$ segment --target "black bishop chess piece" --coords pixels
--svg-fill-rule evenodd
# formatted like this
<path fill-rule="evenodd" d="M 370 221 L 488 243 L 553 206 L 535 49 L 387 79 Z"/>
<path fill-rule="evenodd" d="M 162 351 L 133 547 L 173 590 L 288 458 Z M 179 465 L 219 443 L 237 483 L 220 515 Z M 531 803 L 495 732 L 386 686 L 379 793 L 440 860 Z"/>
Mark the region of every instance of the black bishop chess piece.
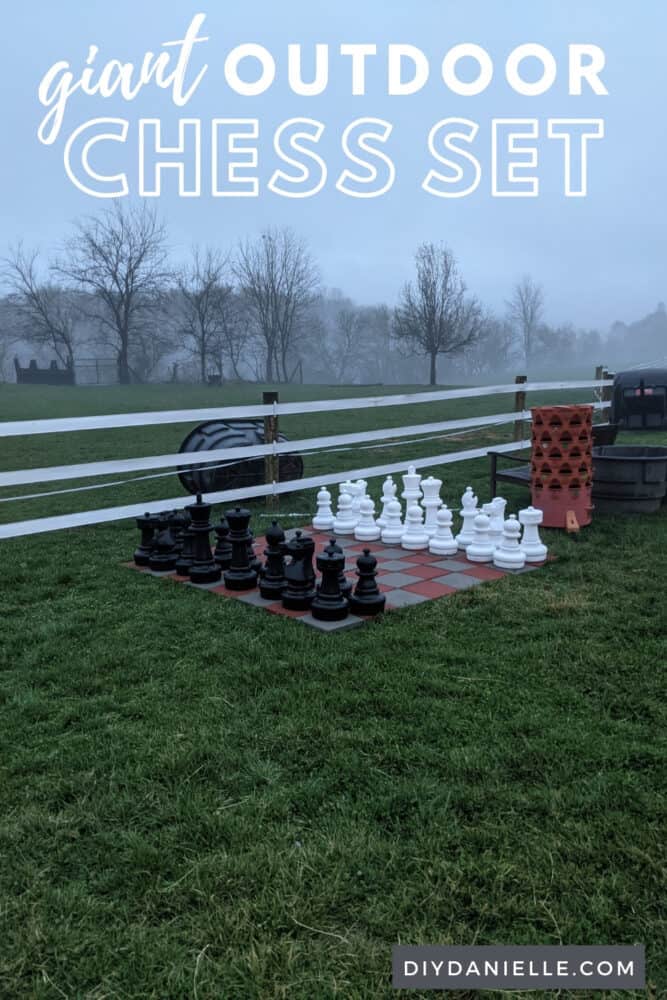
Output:
<path fill-rule="evenodd" d="M 316 559 L 316 565 L 322 576 L 321 581 L 316 590 L 316 594 L 311 604 L 311 612 L 314 618 L 319 620 L 332 622 L 344 620 L 349 615 L 349 604 L 347 598 L 342 594 L 340 584 L 340 576 L 344 568 L 345 558 L 344 553 L 338 551 L 330 544 Z"/>
<path fill-rule="evenodd" d="M 136 525 L 141 533 L 141 538 L 140 543 L 134 553 L 134 563 L 138 566 L 149 566 L 151 554 L 154 547 L 155 537 L 155 518 L 147 511 L 143 516 L 136 519 Z"/>
<path fill-rule="evenodd" d="M 353 614 L 365 616 L 371 616 L 379 614 L 384 611 L 386 600 L 385 596 L 379 590 L 376 578 L 377 574 L 377 560 L 366 547 L 357 560 L 357 571 L 358 581 L 353 594 L 350 599 L 350 609 Z"/>
<path fill-rule="evenodd" d="M 315 547 L 313 539 L 299 531 L 295 531 L 295 537 L 285 544 L 285 551 L 292 559 L 285 569 L 286 587 L 282 596 L 283 607 L 290 610 L 308 610 L 315 595 L 315 585 L 316 579 L 312 561 Z"/>
<path fill-rule="evenodd" d="M 229 526 L 226 518 L 223 516 L 220 522 L 214 528 L 217 542 L 214 554 L 214 559 L 223 571 L 228 569 L 231 565 L 232 555 L 232 546 L 229 540 Z"/>
<path fill-rule="evenodd" d="M 244 591 L 253 589 L 257 583 L 257 571 L 250 566 L 249 547 L 249 542 L 251 538 L 249 530 L 250 510 L 239 507 L 227 511 L 226 518 L 229 528 L 229 538 L 232 548 L 231 564 L 224 574 L 224 581 L 227 589 L 237 591 Z"/>
<path fill-rule="evenodd" d="M 158 532 L 154 548 L 151 554 L 149 562 L 149 567 L 152 572 L 159 573 L 171 573 L 175 571 L 178 557 L 178 552 L 175 545 L 175 540 L 170 528 L 167 526 Z"/>
<path fill-rule="evenodd" d="M 335 538 L 331 538 L 327 550 L 331 549 L 338 554 L 343 556 L 343 563 L 339 577 L 339 581 L 341 592 L 347 599 L 351 596 L 353 589 L 353 583 L 345 576 L 345 556 L 343 548 L 340 546 Z"/>
<path fill-rule="evenodd" d="M 276 601 L 280 599 L 286 586 L 285 571 L 285 533 L 275 519 L 266 533 L 266 540 L 267 546 L 264 551 L 266 561 L 261 571 L 259 586 L 261 596 L 266 599 Z"/>
<path fill-rule="evenodd" d="M 187 510 L 190 516 L 191 522 L 190 528 L 194 535 L 193 546 L 193 559 L 189 574 L 191 582 L 198 585 L 204 585 L 218 582 L 221 578 L 221 568 L 214 560 L 210 544 L 210 534 L 212 529 L 210 519 L 211 505 L 202 501 L 202 495 L 198 493 L 196 503 L 188 506 Z"/>

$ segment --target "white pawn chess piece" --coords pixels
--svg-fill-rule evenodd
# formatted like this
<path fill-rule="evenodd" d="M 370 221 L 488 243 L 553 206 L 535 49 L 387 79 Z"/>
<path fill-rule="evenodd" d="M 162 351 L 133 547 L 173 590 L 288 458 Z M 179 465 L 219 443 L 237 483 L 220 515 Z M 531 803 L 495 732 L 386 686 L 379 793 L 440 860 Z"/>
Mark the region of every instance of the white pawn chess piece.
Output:
<path fill-rule="evenodd" d="M 456 537 L 458 549 L 465 550 L 472 541 L 474 534 L 474 519 L 479 512 L 477 508 L 478 498 L 473 492 L 472 488 L 468 485 L 461 499 L 462 507 L 460 513 L 463 520 L 461 531 Z"/>
<path fill-rule="evenodd" d="M 523 533 L 520 545 L 527 562 L 542 562 L 546 560 L 548 549 L 541 541 L 538 529 L 543 520 L 543 511 L 532 506 L 519 512 L 519 520 L 523 527 Z"/>
<path fill-rule="evenodd" d="M 419 473 L 417 473 L 414 465 L 410 465 L 407 474 L 403 475 L 404 490 L 401 497 L 406 501 L 406 511 L 413 503 L 418 503 L 422 495 L 420 487 L 421 477 Z"/>
<path fill-rule="evenodd" d="M 404 531 L 401 540 L 401 547 L 410 550 L 427 549 L 429 544 L 429 537 L 424 528 L 422 509 L 416 502 L 407 508 Z"/>
<path fill-rule="evenodd" d="M 442 481 L 431 476 L 421 481 L 421 488 L 423 496 L 421 504 L 425 512 L 425 521 L 424 526 L 430 538 L 435 535 L 437 527 L 437 511 L 442 505 L 442 501 L 439 494 L 442 486 Z"/>
<path fill-rule="evenodd" d="M 436 534 L 430 539 L 429 546 L 429 551 L 434 554 L 450 556 L 458 553 L 458 546 L 451 529 L 453 521 L 453 516 L 447 505 L 443 505 L 436 515 Z"/>
<path fill-rule="evenodd" d="M 350 494 L 343 492 L 339 495 L 336 517 L 334 521 L 333 530 L 336 534 L 343 535 L 353 535 L 357 523 L 357 519 L 352 510 L 352 498 Z"/>
<path fill-rule="evenodd" d="M 466 555 L 468 560 L 475 562 L 489 562 L 493 561 L 496 545 L 490 540 L 490 519 L 485 513 L 480 513 L 475 516 L 474 521 L 474 534 L 473 541 L 466 547 Z"/>
<path fill-rule="evenodd" d="M 382 530 L 381 538 L 383 543 L 388 544 L 395 544 L 400 543 L 404 532 L 404 528 L 402 522 L 402 509 L 399 500 L 392 499 L 387 504 L 385 508 L 385 526 Z"/>
<path fill-rule="evenodd" d="M 377 525 L 374 518 L 374 505 L 372 499 L 368 498 L 362 498 L 360 506 L 360 519 L 355 528 L 354 535 L 357 540 L 367 542 L 379 540 L 381 535 L 381 530 Z"/>
<path fill-rule="evenodd" d="M 335 519 L 332 510 L 331 502 L 332 500 L 331 494 L 323 485 L 317 495 L 317 511 L 312 521 L 312 525 L 315 530 L 329 531 L 333 528 Z"/>
<path fill-rule="evenodd" d="M 386 510 L 388 503 L 392 501 L 395 497 L 397 488 L 391 476 L 387 476 L 383 484 L 381 502 L 382 506 L 380 515 L 375 522 L 383 529 L 386 525 Z"/>
<path fill-rule="evenodd" d="M 503 524 L 503 538 L 500 545 L 496 549 L 493 559 L 494 565 L 502 569 L 515 570 L 522 569 L 525 565 L 526 557 L 520 546 L 521 525 L 515 515 L 511 515 Z"/>

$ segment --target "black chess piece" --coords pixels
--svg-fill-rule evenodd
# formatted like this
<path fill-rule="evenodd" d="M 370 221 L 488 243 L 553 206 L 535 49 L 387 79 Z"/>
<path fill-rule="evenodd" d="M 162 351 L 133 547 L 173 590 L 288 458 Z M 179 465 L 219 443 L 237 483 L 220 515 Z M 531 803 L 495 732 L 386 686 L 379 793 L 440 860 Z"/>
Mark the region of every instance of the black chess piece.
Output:
<path fill-rule="evenodd" d="M 276 601 L 280 599 L 286 586 L 284 553 L 285 533 L 275 519 L 266 533 L 267 548 L 263 551 L 267 561 L 262 568 L 259 585 L 261 596 L 266 599 Z"/>
<path fill-rule="evenodd" d="M 332 550 L 338 554 L 343 556 L 343 563 L 339 577 L 339 583 L 341 592 L 347 599 L 351 596 L 353 589 L 353 583 L 345 576 L 345 554 L 343 548 L 340 546 L 335 538 L 331 538 L 327 551 Z"/>
<path fill-rule="evenodd" d="M 345 619 L 349 613 L 349 604 L 347 598 L 341 593 L 340 582 L 340 575 L 344 568 L 345 558 L 344 554 L 338 552 L 330 545 L 316 558 L 316 564 L 322 575 L 321 583 L 317 587 L 316 594 L 311 604 L 311 613 L 315 619 L 334 622 Z"/>
<path fill-rule="evenodd" d="M 315 595 L 315 584 L 316 578 L 312 563 L 315 545 L 313 539 L 308 536 L 303 535 L 301 531 L 296 531 L 294 538 L 285 544 L 285 552 L 291 557 L 291 563 L 285 568 L 286 587 L 283 593 L 282 601 L 284 608 L 292 610 L 308 610 Z"/>
<path fill-rule="evenodd" d="M 194 560 L 194 544 L 195 534 L 189 522 L 183 533 L 183 545 L 176 566 L 176 571 L 179 576 L 189 576 Z"/>
<path fill-rule="evenodd" d="M 178 553 L 175 547 L 174 538 L 172 533 L 169 527 L 166 527 L 157 534 L 155 547 L 150 556 L 149 565 L 151 571 L 158 573 L 169 573 L 175 571 L 178 557 Z"/>
<path fill-rule="evenodd" d="M 175 547 L 180 557 L 184 543 L 184 537 L 185 529 L 190 525 L 190 518 L 186 511 L 175 510 L 169 513 L 166 518 L 167 525 L 170 529 L 174 538 Z"/>
<path fill-rule="evenodd" d="M 253 532 L 249 530 L 248 553 L 250 566 L 256 571 L 259 577 L 261 574 L 263 567 L 261 559 L 255 552 L 254 543 L 254 536 Z"/>
<path fill-rule="evenodd" d="M 248 545 L 250 535 L 248 527 L 250 519 L 250 511 L 239 506 L 227 512 L 226 517 L 229 528 L 229 538 L 232 548 L 232 555 L 230 568 L 224 574 L 225 586 L 231 590 L 243 591 L 253 589 L 257 583 L 257 571 L 251 567 L 249 558 Z"/>
<path fill-rule="evenodd" d="M 138 566 L 149 566 L 150 558 L 154 546 L 155 536 L 155 521 L 152 515 L 147 511 L 143 516 L 136 519 L 136 524 L 141 533 L 141 538 L 140 543 L 134 553 L 134 563 Z"/>
<path fill-rule="evenodd" d="M 196 503 L 191 505 L 187 509 L 191 519 L 190 528 L 194 535 L 193 550 L 193 560 L 189 574 L 192 583 L 202 585 L 218 582 L 221 578 L 221 568 L 214 560 L 210 544 L 210 534 L 212 529 L 210 521 L 211 505 L 202 501 L 202 496 L 198 493 Z"/>
<path fill-rule="evenodd" d="M 386 600 L 385 595 L 380 592 L 376 581 L 377 569 L 377 559 L 371 554 L 370 549 L 364 549 L 363 554 L 357 558 L 357 571 L 358 581 L 353 594 L 350 599 L 350 609 L 353 614 L 370 616 L 379 614 L 384 611 Z"/>
<path fill-rule="evenodd" d="M 229 524 L 223 515 L 219 524 L 214 527 L 217 542 L 214 554 L 214 559 L 223 571 L 231 567 L 232 550 L 232 546 L 229 540 Z"/>

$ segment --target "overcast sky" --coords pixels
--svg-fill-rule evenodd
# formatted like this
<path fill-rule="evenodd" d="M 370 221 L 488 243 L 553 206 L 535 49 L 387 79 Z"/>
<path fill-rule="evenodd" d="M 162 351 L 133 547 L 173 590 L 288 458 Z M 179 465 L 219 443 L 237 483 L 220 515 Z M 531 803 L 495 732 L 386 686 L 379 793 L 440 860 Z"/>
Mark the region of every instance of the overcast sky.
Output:
<path fill-rule="evenodd" d="M 159 208 L 168 222 L 175 260 L 183 258 L 192 242 L 229 245 L 268 226 L 289 224 L 307 239 L 320 264 L 324 283 L 366 303 L 395 300 L 397 290 L 411 274 L 414 249 L 423 240 L 444 240 L 454 249 L 469 287 L 488 305 L 501 310 L 515 279 L 528 272 L 545 286 L 548 320 L 605 329 L 616 319 L 631 320 L 652 310 L 667 294 L 665 263 L 667 208 L 665 157 L 667 150 L 664 99 L 667 89 L 667 6 L 660 0 L 363 0 L 316 3 L 311 0 L 247 0 L 237 3 L 174 0 L 11 1 L 3 8 L 3 56 L 0 67 L 3 100 L 2 243 L 22 241 L 50 252 L 63 238 L 73 217 L 101 210 L 105 204 L 76 190 L 63 169 L 63 147 L 69 133 L 87 119 L 111 115 L 129 118 L 131 131 L 140 117 L 160 117 L 168 131 L 179 117 L 257 117 L 260 121 L 259 199 L 213 199 L 205 184 L 210 170 L 205 158 L 201 198 L 179 200 L 169 171 Z M 193 58 L 193 68 L 208 62 L 209 71 L 189 106 L 179 112 L 166 94 L 148 88 L 134 103 L 75 95 L 68 106 L 60 139 L 49 147 L 39 144 L 36 131 L 44 112 L 37 99 L 38 82 L 51 63 L 64 59 L 81 68 L 90 43 L 100 46 L 99 62 L 113 58 L 136 61 L 165 41 L 182 38 L 193 15 L 206 13 L 205 32 L 210 39 Z M 563 195 L 561 142 L 540 143 L 542 193 L 538 199 L 491 198 L 490 120 L 495 117 L 536 117 L 544 134 L 548 117 L 604 117 L 607 137 L 590 145 L 588 198 L 567 199 Z M 335 179 L 345 164 L 339 138 L 346 124 L 361 116 L 384 117 L 396 127 L 387 149 L 396 163 L 397 181 L 387 196 L 368 200 L 348 198 L 335 191 Z M 319 148 L 330 169 L 328 187 L 313 199 L 283 199 L 266 190 L 266 182 L 279 164 L 272 148 L 273 131 L 283 120 L 297 116 L 319 119 L 327 126 Z M 478 191 L 457 200 L 433 198 L 420 189 L 421 181 L 433 164 L 426 147 L 429 130 L 441 117 L 462 116 L 480 123 L 474 149 L 484 170 Z M 227 88 L 222 68 L 228 50 L 244 42 L 258 42 L 272 51 L 279 66 L 275 85 L 260 98 L 239 97 Z M 515 95 L 503 79 L 506 54 L 525 41 L 549 47 L 558 61 L 558 78 L 550 93 L 536 98 Z M 460 42 L 474 42 L 487 49 L 496 64 L 493 84 L 477 97 L 455 96 L 443 84 L 439 68 L 444 52 Z M 299 42 L 309 49 L 318 42 L 331 46 L 330 84 L 324 95 L 304 99 L 291 93 L 286 82 L 286 45 Z M 386 44 L 411 43 L 428 54 L 432 67 L 429 83 L 417 96 L 390 99 L 386 93 Z M 605 49 L 607 97 L 569 97 L 567 91 L 567 44 L 590 41 Z M 374 42 L 380 55 L 369 66 L 367 96 L 351 96 L 349 61 L 336 54 L 341 43 Z M 136 138 L 122 153 L 122 167 L 136 188 Z M 109 165 L 119 165 L 119 150 Z"/>

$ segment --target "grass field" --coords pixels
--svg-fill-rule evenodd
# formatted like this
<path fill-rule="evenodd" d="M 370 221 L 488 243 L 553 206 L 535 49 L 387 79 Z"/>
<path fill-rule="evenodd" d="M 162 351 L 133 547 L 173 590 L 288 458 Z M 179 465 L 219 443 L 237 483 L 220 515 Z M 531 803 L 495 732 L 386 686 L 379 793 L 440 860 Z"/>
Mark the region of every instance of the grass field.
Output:
<path fill-rule="evenodd" d="M 390 998 L 391 945 L 395 943 L 646 944 L 650 985 L 642 997 L 667 996 L 664 664 L 667 508 L 652 517 L 597 518 L 576 543 L 555 532 L 543 532 L 558 560 L 545 569 L 394 613 L 381 622 L 340 635 L 322 635 L 247 607 L 130 572 L 120 565 L 134 549 L 137 532 L 129 522 L 2 542 L 0 677 L 0 997 L 309 1000 Z M 0 385 L 0 420 L 259 401 L 261 387 L 172 391 L 170 387 L 53 391 Z M 189 428 L 183 426 L 0 440 L 0 469 L 175 451 Z M 292 438 L 511 410 L 509 396 L 482 400 L 316 416 L 285 419 L 281 425 Z M 2 521 L 179 494 L 174 477 L 60 497 L 0 504 Z M 306 474 L 368 465 L 506 439 L 505 429 L 441 442 L 306 458 Z M 453 505 L 468 482 L 487 499 L 487 462 L 443 466 L 444 498 Z M 281 398 L 341 395 L 342 390 L 291 387 Z M 282 499 L 286 511 L 310 511 L 312 492 Z M 511 510 L 525 504 L 527 493 L 507 487 Z M 263 505 L 254 504 L 255 528 L 264 529 Z M 634 995 L 578 991 L 573 998 Z"/>

